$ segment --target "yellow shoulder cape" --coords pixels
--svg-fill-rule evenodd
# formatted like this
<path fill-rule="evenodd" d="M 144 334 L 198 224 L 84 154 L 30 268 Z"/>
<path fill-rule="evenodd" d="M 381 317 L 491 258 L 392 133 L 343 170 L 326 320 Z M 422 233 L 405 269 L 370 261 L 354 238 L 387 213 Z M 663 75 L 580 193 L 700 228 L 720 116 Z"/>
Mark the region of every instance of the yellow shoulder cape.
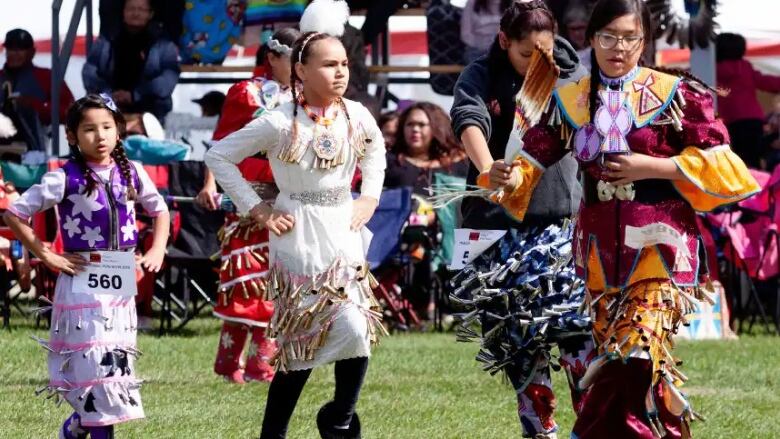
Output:
<path fill-rule="evenodd" d="M 681 78 L 640 66 L 632 78 L 625 81 L 623 85 L 623 91 L 628 92 L 631 110 L 635 126 L 640 128 L 653 122 L 671 103 L 674 97 Z M 555 90 L 553 95 L 561 112 L 570 125 L 576 129 L 590 121 L 589 106 L 590 76 L 583 78 L 577 82 L 567 84 Z"/>

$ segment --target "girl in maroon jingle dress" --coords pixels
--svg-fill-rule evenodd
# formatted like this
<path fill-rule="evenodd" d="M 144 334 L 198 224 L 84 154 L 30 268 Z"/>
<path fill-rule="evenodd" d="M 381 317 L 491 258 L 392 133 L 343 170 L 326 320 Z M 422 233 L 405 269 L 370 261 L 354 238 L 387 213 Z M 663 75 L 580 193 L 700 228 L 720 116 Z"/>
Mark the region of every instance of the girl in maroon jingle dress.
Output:
<path fill-rule="evenodd" d="M 213 314 L 224 321 L 214 367 L 216 373 L 235 383 L 243 383 L 247 380 L 270 382 L 275 372 L 268 362 L 275 352 L 275 343 L 265 335 L 274 310 L 272 301 L 261 300 L 266 287 L 265 282 L 268 272 L 268 230 L 247 217 L 229 213 L 220 235 L 222 246 L 222 262 L 217 300 Z M 240 129 L 256 117 L 293 99 L 289 85 L 291 73 L 290 58 L 291 47 L 300 34 L 297 29 L 287 28 L 276 32 L 268 42 L 263 45 L 258 53 L 256 77 L 236 84 L 229 89 L 213 139 L 219 140 Z M 278 191 L 267 159 L 263 155 L 245 159 L 239 166 L 242 175 L 264 199 L 273 199 Z M 212 173 L 208 170 L 204 187 L 198 197 L 199 205 L 209 209 L 215 209 L 216 184 Z M 252 337 L 247 350 L 245 368 L 240 364 L 249 333 Z"/>
<path fill-rule="evenodd" d="M 519 182 L 513 194 L 530 194 L 545 169 L 573 150 L 583 172 L 583 200 L 578 214 L 573 245 L 577 274 L 585 280 L 598 357 L 592 361 L 578 386 L 588 390 L 572 434 L 572 438 L 690 438 L 690 421 L 698 417 L 679 388 L 687 378 L 679 369 L 681 361 L 672 355 L 672 335 L 699 301 L 710 301 L 712 292 L 694 211 L 705 211 L 746 198 L 760 189 L 741 160 L 730 150 L 728 133 L 722 122 L 714 117 L 711 95 L 702 83 L 686 73 L 669 74 L 637 65 L 646 39 L 652 35 L 648 12 L 643 0 L 601 0 L 596 2 L 586 34 L 593 48 L 591 76 L 556 89 L 549 114 L 523 137 L 524 146 L 515 163 Z"/>
<path fill-rule="evenodd" d="M 135 376 L 135 359 L 140 353 L 136 347 L 137 318 L 134 298 L 124 293 L 127 287 L 113 291 L 101 284 L 84 292 L 73 292 L 73 276 L 84 269 L 87 254 L 93 260 L 95 250 L 107 253 L 134 252 L 138 236 L 135 218 L 136 206 L 140 205 L 150 216 L 155 217 L 152 246 L 144 256 L 135 259 L 149 271 L 157 272 L 162 264 L 170 225 L 167 206 L 143 168 L 127 159 L 119 137 L 124 130 L 124 119 L 108 96 L 87 95 L 70 107 L 67 118 L 67 135 L 73 157 L 60 169 L 48 173 L 10 206 L 4 218 L 16 235 L 48 268 L 61 272 L 56 282 L 49 341 L 37 340 L 48 352 L 49 384 L 37 393 L 46 391 L 58 401 L 63 397 L 75 411 L 63 424 L 58 437 L 69 439 L 113 439 L 115 424 L 145 417 L 139 392 L 140 382 Z M 66 253 L 59 255 L 46 248 L 35 236 L 27 221 L 31 215 L 57 206 L 60 231 Z"/>

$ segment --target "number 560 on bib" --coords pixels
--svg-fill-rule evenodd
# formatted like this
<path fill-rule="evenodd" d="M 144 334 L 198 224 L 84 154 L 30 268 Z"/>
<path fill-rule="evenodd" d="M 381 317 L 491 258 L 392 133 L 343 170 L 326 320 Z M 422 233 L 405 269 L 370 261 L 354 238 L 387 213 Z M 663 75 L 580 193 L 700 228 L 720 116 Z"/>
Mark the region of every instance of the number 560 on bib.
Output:
<path fill-rule="evenodd" d="M 83 271 L 73 277 L 72 293 L 105 294 L 119 296 L 134 296 L 137 292 L 135 273 L 136 264 L 133 252 L 107 251 L 105 252 L 92 252 L 84 256 L 90 261 Z"/>

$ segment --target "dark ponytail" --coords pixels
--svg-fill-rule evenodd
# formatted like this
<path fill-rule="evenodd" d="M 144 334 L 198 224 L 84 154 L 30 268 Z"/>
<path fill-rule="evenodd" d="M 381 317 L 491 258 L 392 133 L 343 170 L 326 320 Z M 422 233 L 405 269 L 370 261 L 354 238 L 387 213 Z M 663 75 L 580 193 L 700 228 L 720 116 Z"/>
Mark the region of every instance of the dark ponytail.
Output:
<path fill-rule="evenodd" d="M 590 76 L 589 101 L 588 99 L 589 105 L 590 121 L 595 121 L 595 113 L 598 106 L 598 91 L 600 80 L 600 72 L 596 58 L 595 51 L 591 47 L 590 54 L 591 69 Z"/>

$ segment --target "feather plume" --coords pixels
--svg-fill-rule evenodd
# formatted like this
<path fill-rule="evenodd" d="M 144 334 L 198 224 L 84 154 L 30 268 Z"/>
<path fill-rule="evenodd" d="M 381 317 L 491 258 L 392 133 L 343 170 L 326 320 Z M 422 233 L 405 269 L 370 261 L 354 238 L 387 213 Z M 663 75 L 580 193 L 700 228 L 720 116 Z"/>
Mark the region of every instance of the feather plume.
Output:
<path fill-rule="evenodd" d="M 0 113 L 0 138 L 8 138 L 12 137 L 16 135 L 17 131 L 11 119 L 4 115 Z"/>
<path fill-rule="evenodd" d="M 313 32 L 324 33 L 336 37 L 341 37 L 344 32 L 346 23 L 349 18 L 350 12 L 346 1 L 338 0 L 313 0 L 306 8 L 300 20 L 300 29 L 302 33 Z"/>

